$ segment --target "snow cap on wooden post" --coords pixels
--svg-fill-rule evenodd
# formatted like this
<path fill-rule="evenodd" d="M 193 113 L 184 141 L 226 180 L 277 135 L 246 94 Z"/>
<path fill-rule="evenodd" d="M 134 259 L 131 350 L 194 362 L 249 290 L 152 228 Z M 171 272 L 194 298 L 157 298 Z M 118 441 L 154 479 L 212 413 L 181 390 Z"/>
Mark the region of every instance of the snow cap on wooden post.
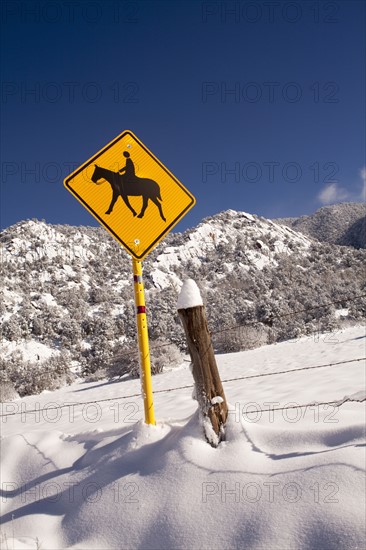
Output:
<path fill-rule="evenodd" d="M 183 325 L 192 362 L 192 372 L 195 383 L 195 392 L 198 403 L 205 436 L 207 440 L 213 447 L 217 447 L 221 440 L 225 438 L 225 425 L 228 413 L 228 409 L 213 350 L 204 307 L 198 286 L 191 278 L 184 282 L 177 303 L 178 312 Z"/>
<path fill-rule="evenodd" d="M 177 305 L 177 309 L 185 309 L 198 306 L 202 306 L 203 303 L 199 288 L 193 279 L 186 279 L 184 282 L 178 297 Z"/>

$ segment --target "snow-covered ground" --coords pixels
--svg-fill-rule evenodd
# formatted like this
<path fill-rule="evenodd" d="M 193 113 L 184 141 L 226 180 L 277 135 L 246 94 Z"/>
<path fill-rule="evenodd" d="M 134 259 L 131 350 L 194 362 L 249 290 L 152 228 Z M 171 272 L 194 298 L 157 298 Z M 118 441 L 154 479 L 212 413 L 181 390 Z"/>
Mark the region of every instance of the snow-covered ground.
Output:
<path fill-rule="evenodd" d="M 364 422 L 365 418 L 365 367 L 362 361 L 284 374 L 270 374 L 280 371 L 354 360 L 365 356 L 365 332 L 358 327 L 328 334 L 217 357 L 222 380 L 265 374 L 269 376 L 223 382 L 230 409 L 226 440 L 215 450 L 204 440 L 191 387 L 168 391 L 164 390 L 193 384 L 188 362 L 179 368 L 154 377 L 156 426 L 147 426 L 142 422 L 143 410 L 138 381 L 79 383 L 55 392 L 30 397 L 2 405 L 2 414 L 18 413 L 2 418 L 2 512 L 1 539 L 3 548 L 80 549 L 246 549 L 297 550 L 364 549 L 365 521 L 364 476 L 365 462 Z M 340 407 L 313 404 L 317 402 L 341 401 L 347 395 L 361 401 L 346 402 Z M 287 406 L 294 408 L 275 412 L 268 410 Z M 296 406 L 313 403 L 304 409 Z"/>

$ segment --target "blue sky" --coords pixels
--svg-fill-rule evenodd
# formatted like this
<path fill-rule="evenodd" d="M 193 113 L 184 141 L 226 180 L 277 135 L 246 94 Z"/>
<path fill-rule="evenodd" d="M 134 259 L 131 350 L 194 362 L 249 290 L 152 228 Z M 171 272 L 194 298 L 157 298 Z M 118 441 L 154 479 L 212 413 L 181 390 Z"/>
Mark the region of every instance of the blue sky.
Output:
<path fill-rule="evenodd" d="M 63 178 L 124 130 L 131 129 L 197 198 L 197 204 L 175 229 L 180 230 L 194 226 L 204 217 L 229 208 L 255 213 L 270 218 L 308 214 L 325 204 L 344 200 L 361 201 L 365 175 L 365 3 L 361 1 L 296 1 L 292 2 L 242 1 L 81 1 L 6 1 L 2 2 L 2 136 L 1 225 L 6 227 L 22 219 L 37 218 L 53 223 L 98 225 L 96 221 L 63 187 Z"/>

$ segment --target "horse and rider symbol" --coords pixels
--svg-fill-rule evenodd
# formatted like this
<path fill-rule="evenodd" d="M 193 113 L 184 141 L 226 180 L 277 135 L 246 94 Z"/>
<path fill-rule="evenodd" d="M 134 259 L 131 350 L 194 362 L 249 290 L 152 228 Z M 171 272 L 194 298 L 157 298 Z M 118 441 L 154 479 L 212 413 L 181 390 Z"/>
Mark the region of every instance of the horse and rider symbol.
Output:
<path fill-rule="evenodd" d="M 91 179 L 95 184 L 99 185 L 98 181 L 103 178 L 112 186 L 112 199 L 109 207 L 105 214 L 108 215 L 112 213 L 115 204 L 119 196 L 120 196 L 126 205 L 131 211 L 134 217 L 143 218 L 150 199 L 156 205 L 163 221 L 166 222 L 161 205 L 162 200 L 159 186 L 154 180 L 146 178 L 140 178 L 135 175 L 135 168 L 129 152 L 125 151 L 123 154 L 126 159 L 126 166 L 117 172 L 114 172 L 108 169 L 99 166 L 95 164 L 94 172 Z M 143 200 L 141 212 L 137 215 L 137 213 L 131 205 L 128 198 L 130 196 L 141 196 Z"/>

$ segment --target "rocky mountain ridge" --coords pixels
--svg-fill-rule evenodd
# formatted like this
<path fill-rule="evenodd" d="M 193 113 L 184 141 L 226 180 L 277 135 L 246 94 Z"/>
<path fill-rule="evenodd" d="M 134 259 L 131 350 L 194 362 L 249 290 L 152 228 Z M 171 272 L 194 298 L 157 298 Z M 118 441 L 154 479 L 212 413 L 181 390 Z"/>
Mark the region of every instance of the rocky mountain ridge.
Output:
<path fill-rule="evenodd" d="M 363 203 L 342 203 L 334 205 L 324 206 L 311 215 L 295 218 L 285 218 L 274 220 L 277 222 L 285 225 L 314 239 L 324 242 L 357 248 L 366 248 L 366 205 Z"/>

